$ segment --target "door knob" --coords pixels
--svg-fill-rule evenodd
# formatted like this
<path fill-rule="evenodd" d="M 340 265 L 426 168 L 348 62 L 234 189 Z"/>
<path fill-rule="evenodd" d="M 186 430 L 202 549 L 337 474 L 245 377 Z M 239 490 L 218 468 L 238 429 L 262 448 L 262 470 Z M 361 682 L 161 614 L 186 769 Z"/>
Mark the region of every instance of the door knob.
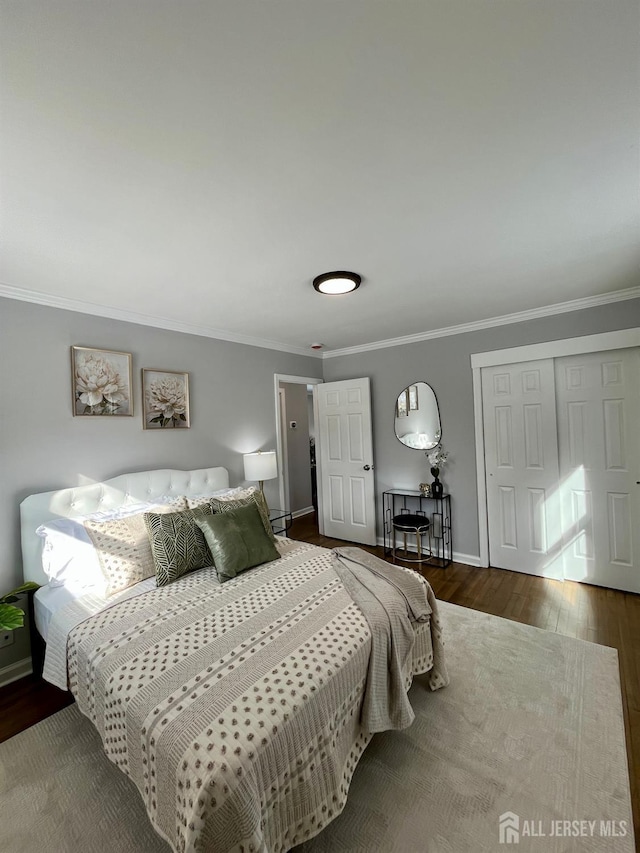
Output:
<path fill-rule="evenodd" d="M 373 466 L 368 465 L 364 465 L 363 468 L 366 471 L 372 470 L 373 468 Z"/>

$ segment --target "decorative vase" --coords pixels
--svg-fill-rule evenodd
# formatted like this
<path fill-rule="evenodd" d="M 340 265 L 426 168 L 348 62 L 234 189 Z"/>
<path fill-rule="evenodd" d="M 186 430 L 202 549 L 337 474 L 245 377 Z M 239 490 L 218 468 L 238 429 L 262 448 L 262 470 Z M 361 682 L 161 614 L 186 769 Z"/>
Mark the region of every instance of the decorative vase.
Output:
<path fill-rule="evenodd" d="M 431 486 L 431 493 L 434 498 L 443 498 L 443 485 L 439 479 L 439 468 L 431 467 L 431 472 L 434 477 L 434 480 Z"/>

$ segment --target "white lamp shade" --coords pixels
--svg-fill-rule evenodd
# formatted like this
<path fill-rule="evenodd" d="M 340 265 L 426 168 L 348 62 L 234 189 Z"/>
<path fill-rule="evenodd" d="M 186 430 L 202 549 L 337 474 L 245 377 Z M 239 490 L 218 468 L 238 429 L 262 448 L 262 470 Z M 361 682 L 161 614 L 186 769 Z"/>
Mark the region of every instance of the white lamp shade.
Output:
<path fill-rule="evenodd" d="M 276 451 L 261 451 L 243 455 L 244 465 L 245 479 L 251 481 L 262 481 L 272 479 L 277 477 L 277 464 Z"/>

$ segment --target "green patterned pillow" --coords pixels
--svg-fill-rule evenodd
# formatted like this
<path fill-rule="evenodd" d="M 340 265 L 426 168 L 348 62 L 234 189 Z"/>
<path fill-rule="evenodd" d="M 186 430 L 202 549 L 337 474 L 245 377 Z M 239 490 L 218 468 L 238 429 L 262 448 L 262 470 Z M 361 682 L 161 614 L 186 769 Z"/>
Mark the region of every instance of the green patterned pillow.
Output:
<path fill-rule="evenodd" d="M 261 490 L 252 487 L 253 491 L 246 497 L 242 498 L 211 498 L 210 504 L 214 513 L 223 513 L 253 504 L 257 506 L 265 530 L 270 539 L 275 542 L 275 537 L 273 533 L 269 517 L 269 512 L 265 497 Z"/>
<path fill-rule="evenodd" d="M 218 579 L 222 583 L 235 577 L 240 573 L 248 569 L 280 558 L 280 554 L 272 540 L 265 531 L 261 516 L 255 503 L 251 502 L 245 506 L 222 513 L 202 517 L 197 522 L 203 533 L 213 556 Z"/>
<path fill-rule="evenodd" d="M 199 519 L 212 514 L 212 509 L 209 505 L 198 508 L 170 514 L 144 513 L 144 519 L 149 535 L 155 570 L 157 585 L 162 586 L 176 580 L 189 571 L 213 565 L 213 560 L 205 539 L 197 523 Z"/>

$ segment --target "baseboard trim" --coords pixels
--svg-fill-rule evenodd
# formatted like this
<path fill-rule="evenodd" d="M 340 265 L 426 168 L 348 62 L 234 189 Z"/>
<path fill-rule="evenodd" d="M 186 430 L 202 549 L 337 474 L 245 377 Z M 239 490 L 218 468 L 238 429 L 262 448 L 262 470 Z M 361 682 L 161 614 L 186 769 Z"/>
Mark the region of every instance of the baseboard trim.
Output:
<path fill-rule="evenodd" d="M 458 552 L 453 551 L 453 561 L 459 563 L 467 565 L 478 568 L 482 567 L 481 564 L 480 557 L 477 555 L 471 555 Z"/>
<path fill-rule="evenodd" d="M 292 512 L 292 517 L 295 519 L 312 513 L 315 511 L 313 505 L 305 508 Z"/>
<path fill-rule="evenodd" d="M 13 663 L 0 669 L 0 686 L 4 686 L 32 674 L 32 659 L 29 657 Z"/>

